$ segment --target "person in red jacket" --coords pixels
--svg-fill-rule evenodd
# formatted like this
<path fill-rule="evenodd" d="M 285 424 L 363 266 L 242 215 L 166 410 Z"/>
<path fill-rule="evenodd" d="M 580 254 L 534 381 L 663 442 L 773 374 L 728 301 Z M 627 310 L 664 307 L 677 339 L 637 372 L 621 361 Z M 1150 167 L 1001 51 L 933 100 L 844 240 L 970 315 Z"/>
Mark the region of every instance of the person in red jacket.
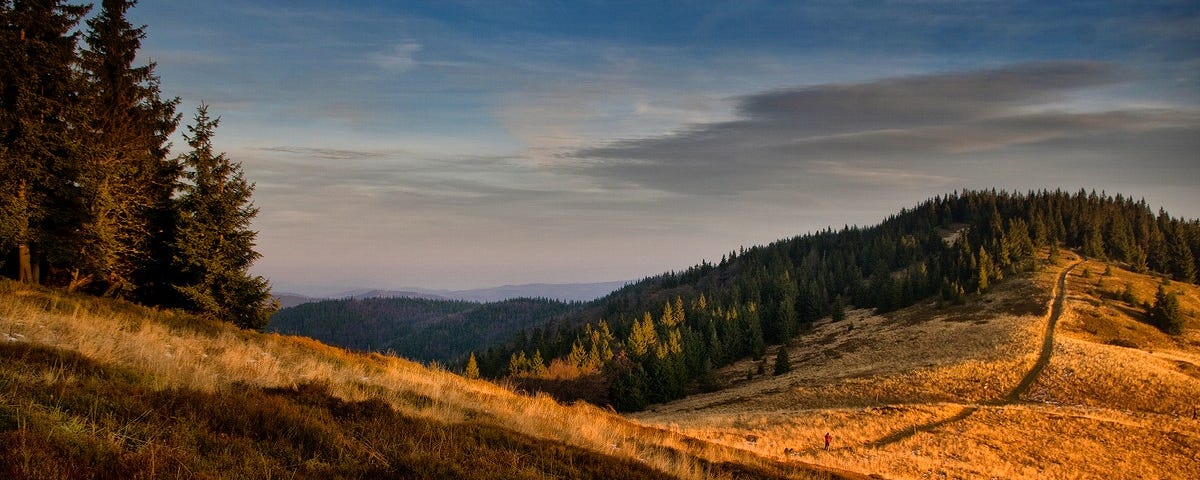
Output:
<path fill-rule="evenodd" d="M 830 432 L 827 432 L 824 437 L 824 439 L 825 449 L 828 450 L 832 439 L 832 436 Z"/>

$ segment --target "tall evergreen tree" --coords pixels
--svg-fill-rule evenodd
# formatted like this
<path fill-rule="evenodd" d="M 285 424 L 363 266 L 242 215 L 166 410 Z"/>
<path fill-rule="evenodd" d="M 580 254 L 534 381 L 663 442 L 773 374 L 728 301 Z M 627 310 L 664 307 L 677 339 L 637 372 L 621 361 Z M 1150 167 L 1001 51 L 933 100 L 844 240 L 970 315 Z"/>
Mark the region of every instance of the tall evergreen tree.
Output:
<path fill-rule="evenodd" d="M 75 94 L 78 85 L 75 50 L 78 36 L 74 31 L 80 19 L 91 8 L 56 0 L 0 1 L 0 113 L 0 172 L 4 172 L 6 180 L 0 192 L 0 245 L 17 260 L 17 279 L 26 283 L 41 282 L 41 266 L 67 262 L 76 257 L 75 233 L 82 219 L 76 155 L 79 140 L 72 126 L 80 116 Z"/>
<path fill-rule="evenodd" d="M 82 52 L 81 64 L 86 84 L 83 92 L 89 111 L 81 182 L 89 214 L 81 233 L 84 250 L 81 256 L 84 278 L 101 282 L 104 294 L 129 292 L 139 283 L 155 284 L 163 275 L 163 247 L 171 242 L 162 234 L 169 229 L 162 224 L 168 213 L 178 171 L 177 164 L 168 157 L 168 137 L 177 125 L 179 117 L 174 111 L 179 99 L 162 100 L 153 62 L 140 66 L 133 66 L 146 27 L 134 28 L 126 19 L 126 12 L 136 4 L 136 0 L 104 0 L 99 15 L 87 21 L 86 49 Z"/>
<path fill-rule="evenodd" d="M 253 250 L 256 232 L 251 229 L 251 222 L 258 210 L 251 203 L 253 185 L 245 180 L 240 163 L 230 161 L 225 155 L 214 153 L 212 138 L 220 120 L 208 117 L 207 105 L 201 105 L 185 138 L 192 150 L 180 157 L 186 179 L 177 206 L 179 220 L 174 244 L 176 273 L 173 284 L 182 297 L 184 307 L 211 317 L 232 322 L 244 328 L 263 329 L 278 306 L 272 299 L 268 281 L 263 277 L 250 275 L 247 270 L 260 255 Z"/>

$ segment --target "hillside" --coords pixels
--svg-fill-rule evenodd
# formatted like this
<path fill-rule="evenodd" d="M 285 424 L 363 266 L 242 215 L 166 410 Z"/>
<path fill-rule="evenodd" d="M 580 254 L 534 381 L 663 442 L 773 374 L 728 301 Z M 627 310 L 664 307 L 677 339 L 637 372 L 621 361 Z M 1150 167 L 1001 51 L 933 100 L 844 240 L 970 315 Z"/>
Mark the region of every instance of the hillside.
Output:
<path fill-rule="evenodd" d="M 355 354 L 302 338 L 255 333 L 169 311 L 28 287 L 0 280 L 0 451 L 0 477 L 18 479 L 193 477 L 212 478 L 856 478 L 771 459 L 636 423 L 587 404 L 562 405 L 544 396 L 530 397 L 488 382 L 469 380 L 392 356 Z"/>
<path fill-rule="evenodd" d="M 1200 448 L 1200 420 L 1195 419 L 1200 382 L 1200 287 L 1171 281 L 1164 288 L 1177 293 L 1187 318 L 1183 335 L 1172 337 L 1147 324 L 1141 303 L 1152 299 L 1162 279 L 1064 253 L 1059 260 L 1042 271 L 1007 280 L 1000 288 L 955 307 L 924 303 L 882 315 L 866 310 L 852 310 L 842 322 L 823 321 L 787 344 L 793 370 L 783 375 L 745 379 L 756 363 L 747 359 L 717 372 L 723 389 L 656 406 L 633 417 L 690 436 L 784 460 L 789 459 L 894 478 L 1199 478 L 1200 466 L 1194 459 Z M 1055 329 L 1048 330 L 1060 278 L 1065 289 Z M 831 431 L 832 449 L 823 451 L 821 438 Z M 1128 283 L 1134 296 L 1132 303 L 1120 298 Z"/>
<path fill-rule="evenodd" d="M 448 362 L 461 360 L 468 354 L 511 339 L 516 333 L 542 324 L 572 309 L 573 305 L 551 300 L 522 298 L 491 303 L 417 298 L 349 298 L 338 300 L 324 300 L 282 309 L 273 316 L 267 330 L 280 333 L 307 336 L 329 344 L 362 351 L 393 352 L 400 356 L 414 360 Z"/>
<path fill-rule="evenodd" d="M 503 346 L 483 351 L 478 364 L 485 376 L 508 376 L 564 399 L 581 398 L 624 411 L 635 411 L 713 388 L 716 372 L 749 359 L 773 358 L 767 347 L 791 341 L 829 317 L 840 317 L 853 307 L 881 314 L 931 302 L 952 306 L 989 298 L 993 289 L 1005 288 L 1008 281 L 1044 267 L 1045 258 L 1070 248 L 1092 258 L 1105 258 L 1132 271 L 1161 275 L 1183 282 L 1194 282 L 1200 269 L 1200 221 L 1177 218 L 1130 197 L 1093 192 L 1040 191 L 1026 193 L 982 190 L 957 192 L 933 198 L 890 216 L 875 226 L 832 228 L 731 252 L 716 263 L 705 262 L 682 271 L 670 272 L 631 284 L 598 301 L 530 331 Z M 529 359 L 545 359 L 546 366 Z"/>

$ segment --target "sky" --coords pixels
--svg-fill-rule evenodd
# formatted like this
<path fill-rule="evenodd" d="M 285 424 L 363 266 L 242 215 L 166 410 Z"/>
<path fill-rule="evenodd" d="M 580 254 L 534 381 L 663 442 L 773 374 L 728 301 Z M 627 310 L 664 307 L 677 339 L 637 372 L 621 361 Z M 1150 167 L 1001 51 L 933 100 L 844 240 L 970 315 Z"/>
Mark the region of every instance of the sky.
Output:
<path fill-rule="evenodd" d="M 1178 217 L 1200 218 L 1200 2 L 1185 1 L 728 1 L 417 1 L 211 0 L 204 2 L 143 1 L 129 13 L 132 23 L 148 25 L 140 59 L 155 62 L 165 95 L 181 97 L 185 125 L 202 101 L 222 120 L 214 141 L 255 183 L 259 261 L 252 270 L 271 279 L 275 290 L 325 295 L 355 287 L 473 288 L 509 284 L 632 280 L 709 261 L 736 249 L 843 225 L 869 226 L 936 195 L 973 188 L 1096 190 L 1142 198 Z"/>

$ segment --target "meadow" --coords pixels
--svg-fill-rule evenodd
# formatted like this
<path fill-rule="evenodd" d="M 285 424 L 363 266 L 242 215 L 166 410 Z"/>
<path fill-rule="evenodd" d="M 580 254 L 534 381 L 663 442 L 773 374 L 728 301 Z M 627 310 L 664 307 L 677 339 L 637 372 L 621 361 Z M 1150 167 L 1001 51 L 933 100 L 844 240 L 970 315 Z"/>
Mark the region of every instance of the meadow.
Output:
<path fill-rule="evenodd" d="M 123 302 L 66 294 L 0 281 L 0 437 L 6 448 L 0 456 L 0 476 L 11 478 L 681 478 L 836 478 L 831 473 L 771 459 L 634 422 L 609 411 L 584 403 L 563 405 L 544 395 L 528 395 L 509 386 L 474 380 L 389 355 L 353 353 L 303 338 L 252 332 L 174 312 L 150 309 Z"/>
<path fill-rule="evenodd" d="M 1152 299 L 1162 280 L 1067 254 L 1037 272 L 1009 279 L 994 291 L 957 306 L 923 304 L 882 316 L 859 310 L 840 323 L 826 321 L 788 345 L 794 371 L 762 380 L 744 380 L 750 362 L 727 368 L 723 378 L 729 388 L 652 408 L 634 418 L 700 439 L 784 460 L 788 459 L 889 478 L 1200 478 L 1200 422 L 1193 416 L 1200 393 L 1200 325 L 1195 314 L 1200 308 L 1195 284 L 1167 283 L 1164 288 L 1178 293 L 1189 319 L 1183 336 L 1170 337 L 1147 324 L 1139 303 Z M 1048 363 L 1025 391 L 1013 391 L 1038 359 L 1058 274 L 1078 261 L 1066 277 L 1066 292 Z M 1137 298 L 1131 303 L 1117 299 L 1128 282 Z M 834 436 L 831 448 L 825 451 L 821 438 L 828 432 Z"/>
<path fill-rule="evenodd" d="M 853 309 L 842 322 L 823 320 L 788 345 L 793 371 L 779 376 L 747 376 L 758 364 L 748 359 L 719 371 L 720 390 L 692 396 L 627 417 L 583 402 L 566 404 L 504 384 L 465 379 L 455 373 L 388 355 L 354 353 L 300 337 L 256 333 L 174 312 L 0 281 L 0 440 L 0 476 L 7 478 L 840 478 L 1080 478 L 1114 477 L 1199 478 L 1200 422 L 1194 415 L 1200 391 L 1200 288 L 1166 281 L 1065 253 L 1036 272 L 1010 277 L 990 292 L 957 305 L 931 301 L 884 315 Z M 1160 285 L 1178 294 L 1188 319 L 1183 336 L 1167 336 L 1148 324 L 1142 309 Z M 1037 363 L 1060 276 L 1066 288 L 1048 362 L 1025 388 L 1016 388 Z M 829 431 L 834 439 L 826 451 L 821 439 Z M 1121 299 L 1128 285 L 1134 299 Z"/>

